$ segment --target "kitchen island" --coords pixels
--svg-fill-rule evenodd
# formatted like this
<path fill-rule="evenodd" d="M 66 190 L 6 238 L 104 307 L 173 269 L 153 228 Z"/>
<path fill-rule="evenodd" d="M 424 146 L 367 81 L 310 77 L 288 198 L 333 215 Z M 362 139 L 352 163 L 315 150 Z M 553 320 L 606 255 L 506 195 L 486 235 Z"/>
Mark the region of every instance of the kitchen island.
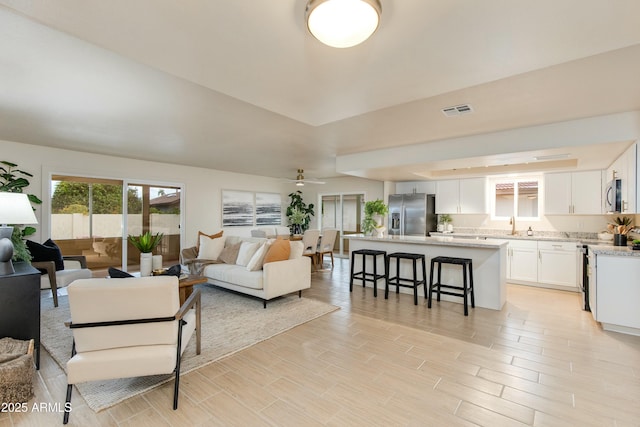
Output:
<path fill-rule="evenodd" d="M 506 301 L 506 283 L 507 241 L 498 239 L 475 240 L 466 238 L 406 236 L 390 236 L 379 238 L 355 234 L 343 236 L 349 239 L 349 245 L 350 251 L 365 249 L 385 250 L 388 254 L 395 252 L 406 252 L 424 254 L 427 262 L 427 282 L 429 278 L 429 268 L 431 258 L 442 256 L 466 258 L 472 259 L 473 265 L 475 300 L 476 307 L 500 310 Z M 442 265 L 442 282 L 457 286 L 462 286 L 462 274 L 460 266 Z M 462 304 L 463 300 L 452 296 L 442 295 L 441 299 Z M 401 275 L 406 276 L 412 275 L 407 264 L 401 270 Z M 361 268 L 359 258 L 355 264 L 356 271 Z M 383 289 L 384 283 L 381 279 L 378 283 L 378 289 Z M 412 292 L 412 290 L 401 289 L 401 292 Z M 361 282 L 355 280 L 354 288 Z M 367 262 L 368 268 L 372 264 Z"/>

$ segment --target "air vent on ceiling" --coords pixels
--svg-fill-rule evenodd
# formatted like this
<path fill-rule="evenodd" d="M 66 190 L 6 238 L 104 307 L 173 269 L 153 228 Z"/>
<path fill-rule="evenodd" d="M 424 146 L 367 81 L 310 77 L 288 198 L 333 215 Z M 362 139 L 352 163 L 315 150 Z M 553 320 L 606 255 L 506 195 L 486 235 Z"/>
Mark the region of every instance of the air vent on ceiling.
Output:
<path fill-rule="evenodd" d="M 463 105 L 459 105 L 445 108 L 441 110 L 445 116 L 450 117 L 452 117 L 471 113 L 474 111 L 473 110 L 471 106 L 467 104 L 461 104 Z"/>

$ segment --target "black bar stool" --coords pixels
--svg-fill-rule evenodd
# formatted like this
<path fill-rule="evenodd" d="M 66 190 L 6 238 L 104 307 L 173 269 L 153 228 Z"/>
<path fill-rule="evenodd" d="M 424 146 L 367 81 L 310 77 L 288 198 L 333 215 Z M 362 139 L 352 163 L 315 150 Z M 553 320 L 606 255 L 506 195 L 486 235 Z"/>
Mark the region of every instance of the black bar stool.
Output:
<path fill-rule="evenodd" d="M 373 282 L 374 297 L 377 297 L 377 284 L 378 280 L 387 278 L 386 259 L 386 251 L 365 249 L 352 251 L 351 258 L 350 292 L 352 292 L 354 279 L 361 280 L 364 288 L 366 283 L 367 282 Z M 355 260 L 356 255 L 362 256 L 362 271 L 354 272 Z M 366 272 L 366 260 L 367 256 L 373 256 L 373 273 Z M 383 256 L 383 265 L 385 268 L 384 274 L 378 274 L 377 267 L 377 259 L 379 256 Z"/>
<path fill-rule="evenodd" d="M 385 299 L 388 299 L 389 287 L 391 285 L 396 285 L 396 293 L 399 293 L 399 287 L 404 287 L 413 288 L 414 294 L 414 305 L 418 305 L 418 286 L 423 284 L 425 297 L 427 296 L 426 266 L 425 255 L 412 253 L 398 252 L 387 255 L 387 268 L 386 269 L 388 277 L 386 282 L 385 291 Z M 408 260 L 412 261 L 413 271 L 413 278 L 408 277 L 404 278 L 400 276 L 400 268 L 401 260 Z M 390 261 L 395 258 L 396 266 L 396 273 L 395 277 L 391 277 Z M 418 280 L 417 267 L 417 261 L 422 260 L 422 280 Z"/>
<path fill-rule="evenodd" d="M 429 287 L 428 308 L 431 308 L 432 298 L 432 294 L 435 287 L 437 294 L 437 301 L 440 301 L 440 294 L 445 294 L 464 298 L 464 315 L 468 317 L 468 308 L 467 295 L 470 295 L 471 303 L 471 307 L 475 308 L 472 265 L 472 260 L 468 258 L 460 258 L 439 256 L 431 259 L 431 266 Z M 441 283 L 441 268 L 442 264 L 448 264 L 461 265 L 463 274 L 463 286 L 454 286 Z M 434 267 L 437 263 L 437 282 L 433 283 Z M 450 289 L 462 292 L 442 291 L 441 288 Z M 467 274 L 468 267 L 468 276 Z"/>

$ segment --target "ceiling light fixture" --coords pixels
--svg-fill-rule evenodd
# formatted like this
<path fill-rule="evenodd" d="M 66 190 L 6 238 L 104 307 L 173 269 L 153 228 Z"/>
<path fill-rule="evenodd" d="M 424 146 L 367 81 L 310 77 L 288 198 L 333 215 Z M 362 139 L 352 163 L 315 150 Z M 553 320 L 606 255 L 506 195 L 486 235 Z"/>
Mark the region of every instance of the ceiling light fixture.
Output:
<path fill-rule="evenodd" d="M 348 48 L 359 44 L 365 41 L 375 32 L 379 25 L 381 13 L 381 5 L 379 0 L 310 0 L 306 7 L 306 20 L 308 29 L 313 36 L 321 42 L 329 46 L 339 48 Z"/>

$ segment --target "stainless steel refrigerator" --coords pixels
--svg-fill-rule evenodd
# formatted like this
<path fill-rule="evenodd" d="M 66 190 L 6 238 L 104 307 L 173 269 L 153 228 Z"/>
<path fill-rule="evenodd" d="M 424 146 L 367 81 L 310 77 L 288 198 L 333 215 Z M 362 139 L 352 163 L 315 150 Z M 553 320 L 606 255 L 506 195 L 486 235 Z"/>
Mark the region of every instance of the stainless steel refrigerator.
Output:
<path fill-rule="evenodd" d="M 388 231 L 389 235 L 401 235 L 428 236 L 430 231 L 436 231 L 437 223 L 437 217 L 435 213 L 435 195 L 431 194 L 417 193 L 412 194 L 398 194 L 389 196 L 389 216 Z"/>

